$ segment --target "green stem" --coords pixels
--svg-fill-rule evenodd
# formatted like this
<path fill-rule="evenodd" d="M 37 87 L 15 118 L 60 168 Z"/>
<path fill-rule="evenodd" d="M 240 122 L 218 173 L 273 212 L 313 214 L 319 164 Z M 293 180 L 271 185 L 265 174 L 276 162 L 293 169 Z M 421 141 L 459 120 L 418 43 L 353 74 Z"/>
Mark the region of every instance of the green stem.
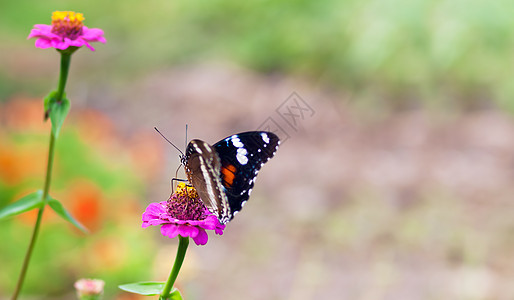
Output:
<path fill-rule="evenodd" d="M 61 102 L 64 94 L 65 86 L 67 81 L 70 63 L 71 61 L 71 53 L 65 53 L 61 52 L 60 74 L 59 78 L 57 98 L 57 102 Z"/>
<path fill-rule="evenodd" d="M 52 132 L 50 136 L 48 159 L 46 176 L 43 194 L 42 197 L 43 197 L 44 205 L 39 209 L 36 221 L 30 242 L 23 264 L 21 272 L 13 295 L 12 300 L 16 300 L 21 290 L 32 254 L 39 232 L 40 227 L 43 214 L 46 204 L 48 198 L 51 178 L 51 174 L 54 154 L 55 138 Z"/>
<path fill-rule="evenodd" d="M 56 139 L 51 130 L 50 136 L 48 156 L 44 188 L 42 198 L 44 205 L 39 209 L 36 221 L 32 235 L 19 277 L 12 299 L 13 300 L 17 299 L 23 285 L 30 261 L 40 229 L 43 214 L 48 198 L 50 188 L 51 178 L 54 156 L 54 152 Z M 66 84 L 70 62 L 71 54 L 61 53 L 61 66 L 59 79 L 57 100 L 61 101 L 64 94 L 64 89 Z"/>
<path fill-rule="evenodd" d="M 183 237 L 179 235 L 179 243 L 177 252 L 174 264 L 172 270 L 163 290 L 158 299 L 163 300 L 169 299 L 169 295 L 177 277 L 183 262 L 185 255 L 189 242 L 189 237 Z"/>

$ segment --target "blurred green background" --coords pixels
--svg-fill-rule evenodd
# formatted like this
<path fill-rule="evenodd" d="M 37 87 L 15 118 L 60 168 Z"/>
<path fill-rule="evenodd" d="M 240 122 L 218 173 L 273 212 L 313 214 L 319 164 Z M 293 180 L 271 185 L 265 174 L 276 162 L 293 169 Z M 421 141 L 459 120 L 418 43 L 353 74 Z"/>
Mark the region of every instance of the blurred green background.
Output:
<path fill-rule="evenodd" d="M 325 85 L 339 92 L 350 92 L 371 102 L 369 107 L 436 106 L 441 109 L 495 105 L 511 110 L 514 90 L 510 78 L 513 58 L 514 28 L 510 14 L 513 4 L 509 1 L 426 1 L 379 0 L 353 1 L 231 1 L 222 0 L 209 2 L 187 1 L 115 1 L 105 2 L 53 1 L 38 3 L 31 1 L 5 1 L 2 5 L 1 31 L 2 35 L 2 56 L 11 60 L 26 60 L 26 55 L 44 55 L 19 53 L 12 48 L 26 48 L 27 44 L 23 39 L 34 23 L 49 23 L 48 13 L 55 8 L 80 11 L 84 13 L 90 26 L 103 28 L 110 43 L 101 51 L 102 61 L 97 57 L 89 63 L 85 71 L 93 73 L 95 78 L 109 78 L 109 82 L 133 78 L 139 74 L 168 66 L 207 60 L 225 60 L 268 74 L 279 73 L 305 77 L 310 81 Z M 15 76 L 17 65 L 6 64 L 1 70 L 2 82 L 0 93 L 5 96 L 18 92 L 20 86 L 39 92 L 47 87 L 40 77 L 31 78 L 34 82 Z"/>
<path fill-rule="evenodd" d="M 139 280 L 164 280 L 171 267 L 177 241 L 162 238 L 156 228 L 141 229 L 140 216 L 148 203 L 165 200 L 169 194 L 169 181 L 179 163 L 176 152 L 151 131 L 157 126 L 182 149 L 185 123 L 190 125 L 188 137 L 214 142 L 232 133 L 255 129 L 271 118 L 278 125 L 284 142 L 276 157 L 262 171 L 251 199 L 222 237 L 212 236 L 205 247 L 190 247 L 178 285 L 188 299 L 514 299 L 514 237 L 513 167 L 514 163 L 514 85 L 512 81 L 514 57 L 514 1 L 404 0 L 247 1 L 225 0 L 201 1 L 18 1 L 1 1 L 0 7 L 0 207 L 42 186 L 49 126 L 42 123 L 41 98 L 56 86 L 59 58 L 56 51 L 36 49 L 26 37 L 34 24 L 48 24 L 53 10 L 71 10 L 85 14 L 85 26 L 103 28 L 108 43 L 94 45 L 96 52 L 83 49 L 74 54 L 67 91 L 73 107 L 58 144 L 52 194 L 93 231 L 85 237 L 51 213 L 47 215 L 22 295 L 29 299 L 73 299 L 72 283 L 80 277 L 99 277 L 106 280 L 106 299 L 139 299 L 118 291 L 116 285 Z M 35 215 L 29 213 L 0 223 L 0 297 L 8 298 L 15 285 Z M 299 117 L 293 127 L 279 110 L 295 91 L 316 113 Z"/>

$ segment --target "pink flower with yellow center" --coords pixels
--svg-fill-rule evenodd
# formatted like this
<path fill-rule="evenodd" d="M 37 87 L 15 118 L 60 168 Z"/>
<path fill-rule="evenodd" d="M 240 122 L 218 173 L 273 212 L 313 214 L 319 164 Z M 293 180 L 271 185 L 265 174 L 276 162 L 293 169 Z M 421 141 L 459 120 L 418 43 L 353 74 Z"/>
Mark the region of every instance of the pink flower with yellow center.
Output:
<path fill-rule="evenodd" d="M 36 24 L 29 35 L 27 39 L 33 38 L 37 38 L 35 42 L 35 46 L 43 49 L 52 47 L 60 50 L 64 50 L 70 47 L 78 47 L 85 46 L 94 52 L 94 48 L 88 43 L 93 42 L 100 42 L 105 44 L 106 40 L 103 36 L 103 30 L 96 28 L 89 28 L 83 25 L 84 18 L 82 13 L 77 13 L 70 11 L 55 11 L 52 15 L 52 25 Z"/>
<path fill-rule="evenodd" d="M 176 192 L 166 201 L 155 203 L 151 203 L 146 209 L 142 216 L 142 227 L 145 228 L 152 225 L 156 226 L 161 225 L 161 234 L 170 238 L 173 238 L 179 235 L 183 237 L 191 237 L 197 245 L 205 245 L 209 239 L 206 230 L 214 230 L 216 234 L 222 235 L 226 225 L 221 224 L 216 216 L 211 213 L 205 206 L 194 188 L 186 185 L 184 183 L 180 183 L 177 188 Z"/>

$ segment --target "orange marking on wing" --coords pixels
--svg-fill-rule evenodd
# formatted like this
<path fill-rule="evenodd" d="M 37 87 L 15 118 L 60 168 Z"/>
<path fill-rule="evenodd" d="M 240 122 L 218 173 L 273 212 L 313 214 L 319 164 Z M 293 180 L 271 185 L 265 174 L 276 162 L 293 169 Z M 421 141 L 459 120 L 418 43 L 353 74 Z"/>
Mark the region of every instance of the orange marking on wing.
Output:
<path fill-rule="evenodd" d="M 233 165 L 228 165 L 221 168 L 221 172 L 223 175 L 223 179 L 228 186 L 230 187 L 233 183 L 233 181 L 235 177 L 236 167 Z"/>

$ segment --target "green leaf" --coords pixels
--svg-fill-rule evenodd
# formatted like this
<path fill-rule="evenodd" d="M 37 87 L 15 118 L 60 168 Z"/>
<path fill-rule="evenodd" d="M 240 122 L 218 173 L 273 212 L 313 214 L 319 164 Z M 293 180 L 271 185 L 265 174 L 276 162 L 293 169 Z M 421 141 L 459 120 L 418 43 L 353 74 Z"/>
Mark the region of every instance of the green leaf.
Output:
<path fill-rule="evenodd" d="M 58 92 L 55 90 L 49 93 L 44 99 L 45 121 L 49 116 L 52 124 L 52 131 L 55 137 L 57 138 L 63 123 L 70 109 L 70 101 L 66 97 L 64 92 L 62 96 L 62 100 L 58 101 Z"/>
<path fill-rule="evenodd" d="M 2 219 L 20 214 L 29 211 L 33 209 L 42 207 L 43 203 L 42 198 L 43 191 L 39 190 L 35 192 L 23 197 L 15 202 L 7 206 L 0 210 L 0 219 Z"/>
<path fill-rule="evenodd" d="M 175 288 L 173 288 L 168 298 L 170 300 L 183 300 L 183 298 L 179 290 Z"/>
<path fill-rule="evenodd" d="M 51 120 L 52 126 L 52 131 L 55 137 L 57 138 L 61 128 L 68 113 L 70 109 L 70 102 L 67 98 L 63 98 L 61 102 L 50 103 L 50 107 L 49 114 Z"/>
<path fill-rule="evenodd" d="M 149 296 L 158 295 L 162 292 L 163 289 L 165 284 L 164 282 L 147 281 L 145 282 L 139 282 L 127 284 L 119 285 L 118 287 L 123 290 L 132 293 Z M 173 293 L 175 290 L 177 289 L 173 289 Z"/>
<path fill-rule="evenodd" d="M 87 228 L 85 227 L 79 222 L 72 217 L 72 216 L 64 207 L 58 200 L 49 197 L 48 201 L 48 205 L 60 216 L 64 219 L 72 224 L 80 230 L 85 233 L 89 232 Z"/>
<path fill-rule="evenodd" d="M 52 90 L 44 99 L 44 104 L 45 118 L 45 122 L 48 117 L 49 117 L 48 115 L 50 107 L 50 103 L 56 102 L 57 92 L 57 90 Z"/>

